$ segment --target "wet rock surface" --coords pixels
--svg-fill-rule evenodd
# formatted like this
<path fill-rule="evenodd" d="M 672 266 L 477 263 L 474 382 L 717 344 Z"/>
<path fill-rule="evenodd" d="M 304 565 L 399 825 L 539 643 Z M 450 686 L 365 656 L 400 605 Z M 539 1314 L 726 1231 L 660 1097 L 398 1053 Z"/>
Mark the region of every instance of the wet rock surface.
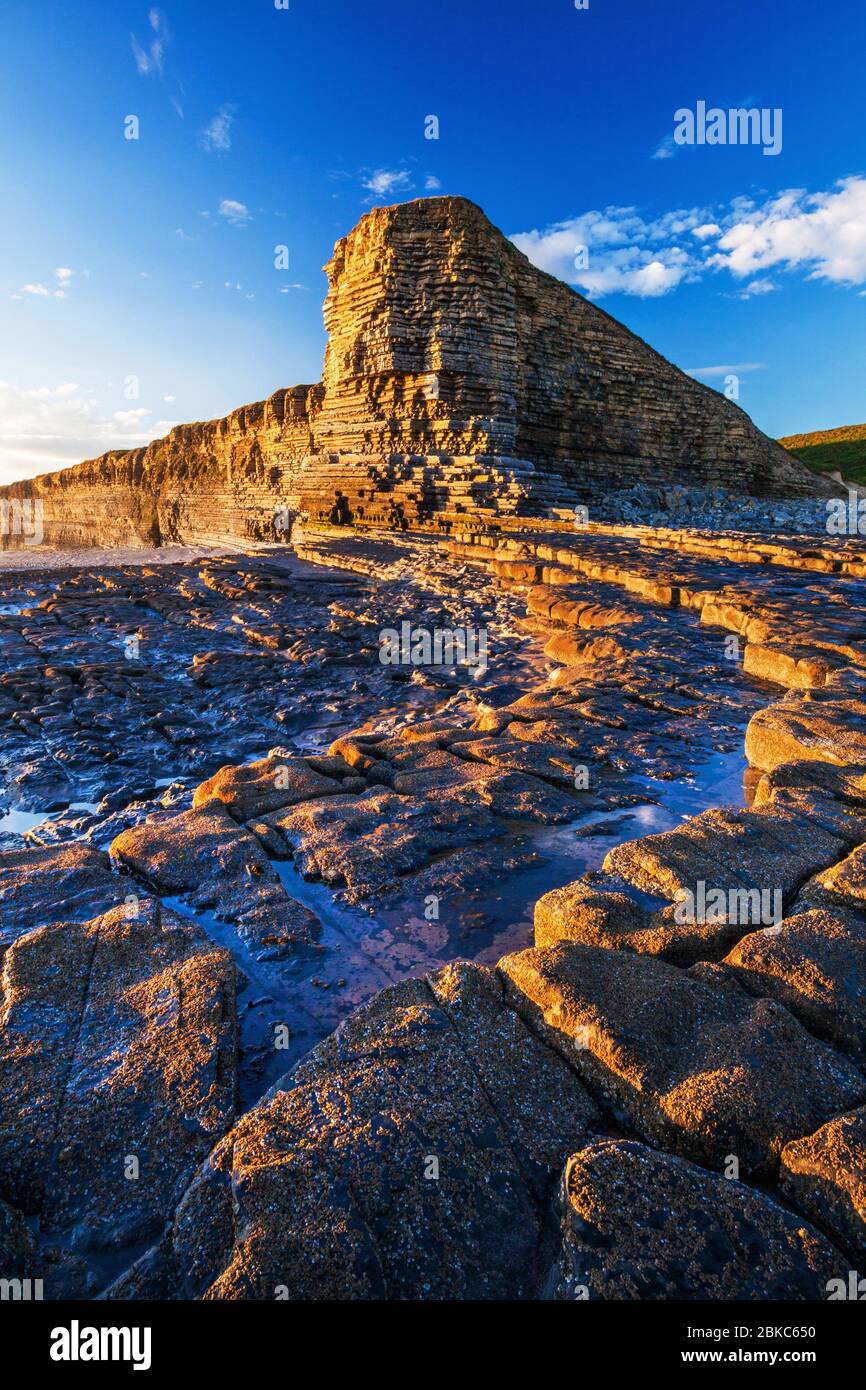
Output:
<path fill-rule="evenodd" d="M 153 1237 L 171 1212 L 197 1166 L 234 1116 L 236 1077 L 235 968 L 227 953 L 214 947 L 201 932 L 151 901 L 130 918 L 121 907 L 83 923 L 60 922 L 20 937 L 3 955 L 0 1013 L 0 1181 L 3 1198 L 39 1220 L 40 1245 L 54 1251 L 117 1252 Z"/>
<path fill-rule="evenodd" d="M 0 751 L 0 936 L 3 1126 L 0 1138 L 4 1261 L 21 1263 L 20 1222 L 38 1221 L 37 1253 L 51 1297 L 105 1292 L 120 1297 L 570 1297 L 585 1282 L 592 1297 L 821 1297 L 838 1249 L 859 1260 L 859 1129 L 833 1130 L 866 1101 L 863 1011 L 866 659 L 860 639 L 864 593 L 854 548 L 806 538 L 517 522 L 449 537 L 308 528 L 292 551 L 266 547 L 178 564 L 0 572 Z M 412 629 L 484 632 L 484 662 L 381 661 L 383 633 Z M 670 1190 L 661 1229 L 695 1231 L 701 1204 L 719 1207 L 680 1261 L 647 1232 L 650 1195 Z M 598 1221 L 604 1258 L 586 1263 L 589 1220 Z M 152 1174 L 147 1190 L 122 1172 L 127 1156 Z M 741 1182 L 718 1177 L 734 1156 Z M 738 1228 L 754 1260 L 732 1250 Z"/>

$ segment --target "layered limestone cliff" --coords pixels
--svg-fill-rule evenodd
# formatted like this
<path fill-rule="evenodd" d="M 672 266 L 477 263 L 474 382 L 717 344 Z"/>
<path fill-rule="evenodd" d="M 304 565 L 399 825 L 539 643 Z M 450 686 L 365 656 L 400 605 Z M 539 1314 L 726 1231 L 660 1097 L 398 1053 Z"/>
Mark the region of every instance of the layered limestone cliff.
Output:
<path fill-rule="evenodd" d="M 458 514 L 535 513 L 589 499 L 598 491 L 650 480 L 686 484 L 716 484 L 761 496 L 806 496 L 827 487 L 757 429 L 739 407 L 683 374 L 622 325 L 561 282 L 541 272 L 466 199 L 443 197 L 372 210 L 334 250 L 324 311 L 329 337 L 322 383 L 286 389 L 217 421 L 182 426 L 142 449 L 111 453 L 72 468 L 0 489 L 0 500 L 40 501 L 45 543 L 61 547 L 150 545 L 166 542 L 279 537 L 293 513 L 327 516 L 338 488 L 345 493 L 357 521 L 382 524 L 438 524 Z M 22 528 L 6 524 L 0 544 L 23 544 Z"/>

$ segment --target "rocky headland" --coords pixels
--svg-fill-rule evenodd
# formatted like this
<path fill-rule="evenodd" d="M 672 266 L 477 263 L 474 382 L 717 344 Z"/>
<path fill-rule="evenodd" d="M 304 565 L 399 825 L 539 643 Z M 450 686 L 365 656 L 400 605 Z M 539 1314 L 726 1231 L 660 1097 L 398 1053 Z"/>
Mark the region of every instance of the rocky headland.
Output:
<path fill-rule="evenodd" d="M 177 427 L 163 440 L 0 489 L 0 504 L 40 502 L 45 543 L 75 549 L 286 538 L 295 515 L 326 519 L 339 487 L 359 524 L 446 528 L 470 515 L 537 514 L 594 503 L 611 491 L 657 479 L 669 485 L 722 487 L 739 494 L 772 498 L 810 497 L 833 488 L 758 430 L 738 405 L 681 372 L 605 312 L 561 282 L 539 270 L 467 199 L 441 196 L 372 211 L 339 243 L 325 268 L 329 284 L 324 313 L 328 344 L 321 383 L 283 389 L 220 420 Z M 0 544 L 26 545 L 27 531 L 9 526 Z"/>

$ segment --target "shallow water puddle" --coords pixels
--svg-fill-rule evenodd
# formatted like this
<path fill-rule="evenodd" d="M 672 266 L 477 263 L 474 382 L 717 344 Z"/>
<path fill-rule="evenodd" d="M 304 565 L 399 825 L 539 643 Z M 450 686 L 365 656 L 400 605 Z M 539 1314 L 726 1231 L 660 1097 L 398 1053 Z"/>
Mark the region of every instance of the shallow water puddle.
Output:
<path fill-rule="evenodd" d="M 742 805 L 745 758 L 740 750 L 712 755 L 686 782 L 642 781 L 648 800 L 602 812 L 588 812 L 564 826 L 524 829 L 502 840 L 503 859 L 519 854 L 526 862 L 480 884 L 467 882 L 465 889 L 437 900 L 438 915 L 428 920 L 417 884 L 407 879 L 407 887 L 371 910 L 340 903 L 325 882 L 304 880 L 291 861 L 271 861 L 288 893 L 317 914 L 323 928 L 318 942 L 283 960 L 256 960 L 237 930 L 208 912 L 193 912 L 180 897 L 163 899 L 166 906 L 200 925 L 212 941 L 230 950 L 243 977 L 238 1007 L 241 1054 L 241 1107 L 252 1105 L 355 1008 L 387 985 L 440 968 L 457 957 L 493 965 L 505 954 L 531 946 L 534 905 L 542 895 L 600 867 L 609 850 L 624 841 L 674 828 L 685 818 L 719 805 Z M 284 1043 L 276 1041 L 281 1027 L 288 1031 Z"/>

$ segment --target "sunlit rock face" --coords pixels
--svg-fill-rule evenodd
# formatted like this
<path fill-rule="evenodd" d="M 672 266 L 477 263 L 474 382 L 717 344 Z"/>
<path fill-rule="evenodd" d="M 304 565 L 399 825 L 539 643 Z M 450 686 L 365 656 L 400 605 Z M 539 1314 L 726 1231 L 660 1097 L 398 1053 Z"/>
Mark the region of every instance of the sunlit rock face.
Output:
<path fill-rule="evenodd" d="M 45 543 L 66 547 L 139 545 L 233 537 L 276 538 L 285 524 L 280 509 L 326 516 L 340 488 L 358 521 L 414 525 L 459 514 L 537 512 L 650 478 L 676 483 L 708 483 L 761 496 L 806 496 L 826 486 L 759 431 L 736 405 L 686 376 L 615 320 L 560 281 L 539 271 L 467 199 L 442 197 L 373 210 L 338 244 L 326 269 L 330 286 L 323 311 L 329 336 L 322 383 L 281 390 L 220 420 L 180 426 L 143 449 L 110 452 L 93 461 L 0 490 L 0 497 L 40 500 Z M 0 544 L 16 546 L 33 538 L 7 526 Z"/>

